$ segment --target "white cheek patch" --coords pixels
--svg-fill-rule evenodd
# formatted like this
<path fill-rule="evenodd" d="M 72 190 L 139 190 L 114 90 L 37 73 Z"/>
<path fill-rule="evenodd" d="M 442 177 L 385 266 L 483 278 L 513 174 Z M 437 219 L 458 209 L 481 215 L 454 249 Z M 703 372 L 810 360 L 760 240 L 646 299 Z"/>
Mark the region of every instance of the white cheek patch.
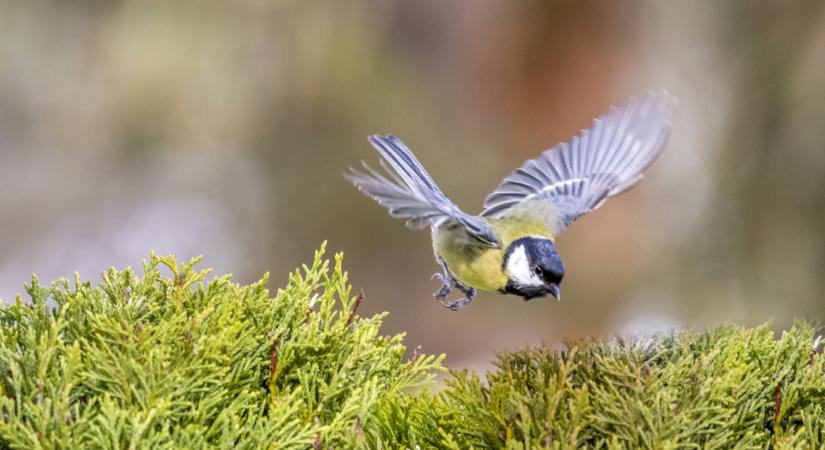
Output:
<path fill-rule="evenodd" d="M 543 280 L 532 271 L 530 265 L 525 249 L 523 245 L 519 245 L 510 253 L 506 266 L 506 271 L 509 278 L 516 284 L 522 286 L 541 286 L 544 284 Z"/>

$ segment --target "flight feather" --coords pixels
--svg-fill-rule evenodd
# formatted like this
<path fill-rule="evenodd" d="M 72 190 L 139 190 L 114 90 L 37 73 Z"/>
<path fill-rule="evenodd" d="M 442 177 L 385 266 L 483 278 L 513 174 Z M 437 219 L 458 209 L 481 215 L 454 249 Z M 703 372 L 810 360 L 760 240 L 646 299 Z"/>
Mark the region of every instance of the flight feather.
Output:
<path fill-rule="evenodd" d="M 550 201 L 555 207 L 551 227 L 557 235 L 579 217 L 599 207 L 607 198 L 618 195 L 634 185 L 643 177 L 642 173 L 661 153 L 669 136 L 671 126 L 669 115 L 676 102 L 676 98 L 666 92 L 650 93 L 641 99 L 633 99 L 622 107 L 614 108 L 596 120 L 591 128 L 583 131 L 568 143 L 562 143 L 542 153 L 538 158 L 530 160 L 506 178 L 485 200 L 482 217 L 500 217 L 524 213 L 532 201 Z"/>

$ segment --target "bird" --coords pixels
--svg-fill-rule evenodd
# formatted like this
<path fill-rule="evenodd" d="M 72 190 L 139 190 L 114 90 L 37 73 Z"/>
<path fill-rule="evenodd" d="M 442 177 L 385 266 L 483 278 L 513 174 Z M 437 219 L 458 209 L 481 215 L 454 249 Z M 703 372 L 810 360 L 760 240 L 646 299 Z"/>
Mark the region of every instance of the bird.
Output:
<path fill-rule="evenodd" d="M 363 162 L 363 170 L 351 168 L 343 175 L 361 192 L 389 210 L 392 217 L 406 220 L 407 227 L 414 229 L 430 228 L 435 258 L 442 270 L 432 276 L 442 284 L 433 295 L 443 306 L 456 311 L 472 302 L 480 290 L 516 295 L 528 300 L 551 295 L 560 301 L 560 285 L 565 275 L 565 267 L 555 247 L 556 238 L 577 219 L 597 209 L 609 198 L 624 193 L 643 179 L 643 173 L 661 154 L 669 138 L 672 126 L 670 114 L 679 101 L 673 95 L 663 90 L 649 92 L 641 97 L 634 97 L 622 106 L 612 107 L 568 142 L 560 143 L 528 161 L 502 180 L 496 189 L 486 197 L 480 215 L 466 214 L 442 192 L 407 145 L 394 135 L 370 135 L 368 140 L 381 156 L 382 172 Z M 454 288 L 462 294 L 459 299 L 447 300 Z"/>

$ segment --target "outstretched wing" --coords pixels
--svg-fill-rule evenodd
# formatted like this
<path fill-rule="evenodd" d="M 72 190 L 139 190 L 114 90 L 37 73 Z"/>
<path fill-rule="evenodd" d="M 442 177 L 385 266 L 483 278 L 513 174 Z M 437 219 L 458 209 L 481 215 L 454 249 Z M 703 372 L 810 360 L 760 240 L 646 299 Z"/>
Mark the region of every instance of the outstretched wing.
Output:
<path fill-rule="evenodd" d="M 481 216 L 498 217 L 522 213 L 524 208 L 530 209 L 533 201 L 549 201 L 555 207 L 551 219 L 555 234 L 559 233 L 579 217 L 599 207 L 608 198 L 622 193 L 641 180 L 643 171 L 661 154 L 672 128 L 668 116 L 678 100 L 667 92 L 651 93 L 641 99 L 632 99 L 627 105 L 613 109 L 595 121 L 593 126 L 572 139 L 570 143 L 562 143 L 542 153 L 538 158 L 528 161 L 509 176 L 486 198 Z"/>
<path fill-rule="evenodd" d="M 386 136 L 374 135 L 367 138 L 393 170 L 389 169 L 384 161 L 380 162 L 387 175 L 383 174 L 363 163 L 366 173 L 352 168 L 345 175 L 360 191 L 388 209 L 392 217 L 407 219 L 407 225 L 412 228 L 421 228 L 438 225 L 445 221 L 454 221 L 460 224 L 473 236 L 488 245 L 495 246 L 499 244 L 495 235 L 485 222 L 478 217 L 465 214 L 445 196 L 407 146 L 398 138 L 390 134 Z"/>

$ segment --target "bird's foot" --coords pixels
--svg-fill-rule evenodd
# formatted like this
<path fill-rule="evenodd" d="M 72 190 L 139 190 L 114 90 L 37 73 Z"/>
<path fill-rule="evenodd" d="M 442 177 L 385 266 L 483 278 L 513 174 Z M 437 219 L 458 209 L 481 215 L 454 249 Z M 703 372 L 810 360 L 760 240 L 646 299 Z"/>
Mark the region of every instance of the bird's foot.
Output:
<path fill-rule="evenodd" d="M 448 308 L 453 311 L 457 311 L 461 309 L 473 301 L 477 293 L 476 288 L 467 288 L 456 283 L 456 287 L 460 290 L 465 294 L 462 298 L 452 301 L 447 301 L 444 299 L 439 299 L 441 303 L 444 307 Z"/>
<path fill-rule="evenodd" d="M 440 302 L 443 306 L 455 311 L 459 310 L 474 300 L 477 292 L 475 288 L 466 287 L 454 278 L 452 276 L 444 260 L 438 257 L 438 261 L 442 268 L 443 272 L 434 274 L 431 279 L 436 279 L 442 283 L 441 287 L 433 294 L 434 298 Z M 450 302 L 446 299 L 453 288 L 457 289 L 463 293 L 464 297 L 458 299 Z"/>
<path fill-rule="evenodd" d="M 437 279 L 441 283 L 441 287 L 437 291 L 433 293 L 433 297 L 437 300 L 441 301 L 442 303 L 452 290 L 453 286 L 453 281 L 448 275 L 446 276 L 441 273 L 435 273 L 431 279 Z"/>

